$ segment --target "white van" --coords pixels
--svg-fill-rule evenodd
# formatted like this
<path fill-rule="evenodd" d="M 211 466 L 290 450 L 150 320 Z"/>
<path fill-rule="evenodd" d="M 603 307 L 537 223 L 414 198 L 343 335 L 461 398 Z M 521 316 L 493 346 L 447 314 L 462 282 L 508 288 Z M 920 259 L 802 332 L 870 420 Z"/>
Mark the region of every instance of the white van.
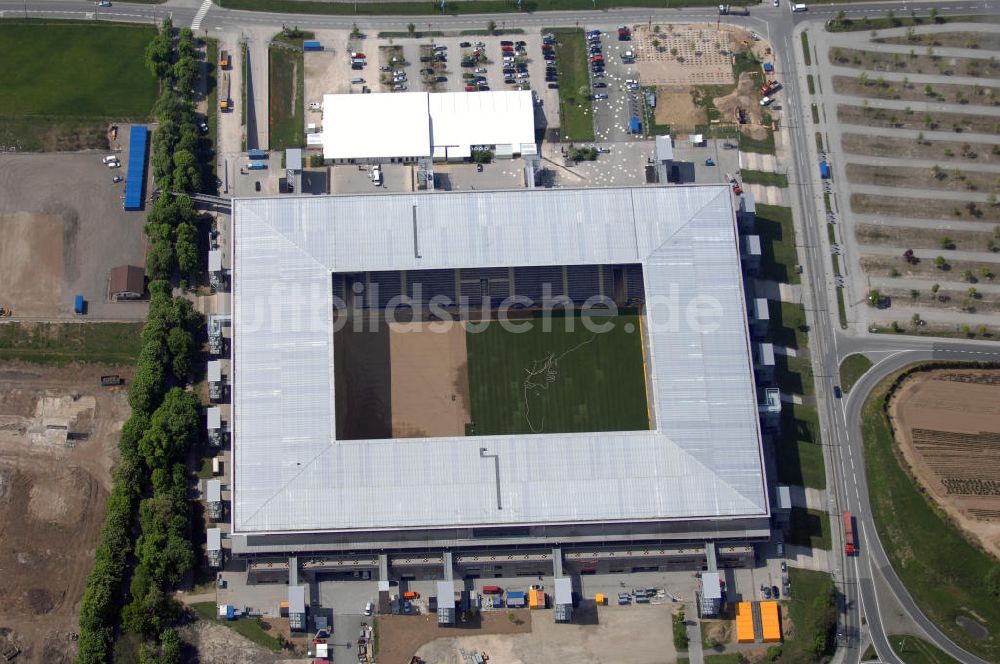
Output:
<path fill-rule="evenodd" d="M 807 8 L 805 4 L 797 3 L 799 4 L 793 4 L 792 7 L 792 12 L 802 12 L 807 10 Z"/>
<path fill-rule="evenodd" d="M 103 157 L 103 162 L 104 164 L 108 164 L 112 162 L 115 162 L 119 160 L 118 156 L 114 154 Z"/>
<path fill-rule="evenodd" d="M 373 613 L 373 603 L 370 601 L 368 601 L 365 606 L 363 614 L 365 616 L 371 616 Z"/>

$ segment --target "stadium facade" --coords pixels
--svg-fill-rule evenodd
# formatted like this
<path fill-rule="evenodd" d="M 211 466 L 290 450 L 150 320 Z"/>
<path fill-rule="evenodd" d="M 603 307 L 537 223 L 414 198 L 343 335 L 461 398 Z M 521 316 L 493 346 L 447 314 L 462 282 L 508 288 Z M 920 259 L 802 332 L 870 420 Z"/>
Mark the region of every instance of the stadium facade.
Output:
<path fill-rule="evenodd" d="M 375 552 L 522 551 L 528 564 L 531 549 L 576 548 L 587 566 L 604 556 L 634 550 L 637 559 L 657 549 L 679 560 L 707 539 L 734 546 L 735 556 L 753 555 L 743 544 L 769 537 L 769 510 L 732 194 L 723 186 L 534 190 L 233 200 L 232 522 L 232 552 L 247 557 L 293 554 L 366 556 Z M 649 431 L 360 440 L 336 440 L 333 334 L 338 296 L 334 291 L 335 274 L 552 266 L 639 265 L 642 271 L 651 427 Z"/>

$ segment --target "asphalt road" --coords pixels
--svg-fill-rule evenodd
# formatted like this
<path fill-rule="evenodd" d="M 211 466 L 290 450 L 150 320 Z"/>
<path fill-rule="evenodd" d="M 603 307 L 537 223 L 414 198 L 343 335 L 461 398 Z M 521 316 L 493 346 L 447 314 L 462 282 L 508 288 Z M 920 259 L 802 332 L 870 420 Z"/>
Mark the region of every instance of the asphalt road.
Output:
<path fill-rule="evenodd" d="M 880 16 L 890 9 L 903 16 L 911 9 L 923 11 L 935 6 L 942 15 L 995 13 L 1000 5 L 996 1 L 916 2 L 884 2 L 842 5 L 809 5 L 808 12 L 791 13 L 788 0 L 776 8 L 767 3 L 752 8 L 750 17 L 726 16 L 726 22 L 757 30 L 771 42 L 785 69 L 786 121 L 795 158 L 791 170 L 800 186 L 794 187 L 793 206 L 798 226 L 800 258 L 805 266 L 803 292 L 811 329 L 810 347 L 816 378 L 816 395 L 827 462 L 839 508 L 857 514 L 862 555 L 844 561 L 837 580 L 846 598 L 841 628 L 850 638 L 838 652 L 838 661 L 859 662 L 863 635 L 867 631 L 882 662 L 900 662 L 890 647 L 881 623 L 872 573 L 879 569 L 901 605 L 935 645 L 962 662 L 983 662 L 957 647 L 922 614 L 889 565 L 869 513 L 860 434 L 860 410 L 867 392 L 885 375 L 912 362 L 929 359 L 1000 360 L 1000 345 L 983 342 L 955 342 L 911 337 L 847 336 L 840 333 L 829 263 L 821 230 L 826 218 L 820 209 L 823 191 L 813 172 L 816 157 L 800 89 L 805 80 L 796 26 L 831 19 L 841 8 L 850 16 Z M 238 35 L 247 28 L 273 28 L 276 33 L 285 25 L 305 25 L 318 29 L 349 29 L 356 23 L 362 31 L 404 28 L 411 20 L 423 28 L 449 30 L 485 26 L 490 16 L 436 16 L 418 17 L 312 16 L 231 10 L 212 6 L 201 16 L 200 27 L 208 34 L 219 32 Z M 155 22 L 170 14 L 177 26 L 191 25 L 201 5 L 197 0 L 172 0 L 162 5 L 140 5 L 117 2 L 95 15 L 96 6 L 86 0 L 0 0 L 0 17 L 96 18 L 132 22 Z M 550 12 L 493 16 L 501 27 L 533 29 L 548 25 L 608 25 L 652 21 L 715 21 L 719 17 L 713 8 L 687 9 L 621 9 L 585 12 Z M 856 384 L 847 400 L 833 398 L 840 359 L 856 351 L 883 358 Z M 860 610 L 867 620 L 862 627 Z"/>

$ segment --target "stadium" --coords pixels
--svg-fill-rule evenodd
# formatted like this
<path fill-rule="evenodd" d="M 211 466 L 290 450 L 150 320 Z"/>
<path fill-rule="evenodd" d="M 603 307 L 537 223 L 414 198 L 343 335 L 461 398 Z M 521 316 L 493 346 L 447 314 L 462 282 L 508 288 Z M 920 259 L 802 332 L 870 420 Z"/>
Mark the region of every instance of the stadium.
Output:
<path fill-rule="evenodd" d="M 769 510 L 734 213 L 728 188 L 720 186 L 503 191 L 235 200 L 233 209 L 232 548 L 240 556 L 349 554 L 441 552 L 551 551 L 554 546 L 604 553 L 651 547 L 674 554 L 705 540 L 736 544 L 767 538 Z"/>

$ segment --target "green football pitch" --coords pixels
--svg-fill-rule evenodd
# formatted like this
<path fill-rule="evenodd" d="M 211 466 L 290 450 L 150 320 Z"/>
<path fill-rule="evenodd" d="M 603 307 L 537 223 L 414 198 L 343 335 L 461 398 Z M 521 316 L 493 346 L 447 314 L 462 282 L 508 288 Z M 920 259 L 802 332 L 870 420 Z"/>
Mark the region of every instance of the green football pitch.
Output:
<path fill-rule="evenodd" d="M 518 333 L 504 329 L 495 320 L 483 331 L 467 331 L 467 345 L 472 424 L 468 433 L 478 435 L 620 431 L 649 429 L 641 336 L 637 315 L 599 317 L 595 322 L 612 324 L 610 331 L 597 333 L 586 329 L 579 318 L 571 319 L 573 331 L 566 331 L 566 319 L 553 318 L 550 331 L 545 331 L 540 319 L 531 320 L 531 330 Z"/>

